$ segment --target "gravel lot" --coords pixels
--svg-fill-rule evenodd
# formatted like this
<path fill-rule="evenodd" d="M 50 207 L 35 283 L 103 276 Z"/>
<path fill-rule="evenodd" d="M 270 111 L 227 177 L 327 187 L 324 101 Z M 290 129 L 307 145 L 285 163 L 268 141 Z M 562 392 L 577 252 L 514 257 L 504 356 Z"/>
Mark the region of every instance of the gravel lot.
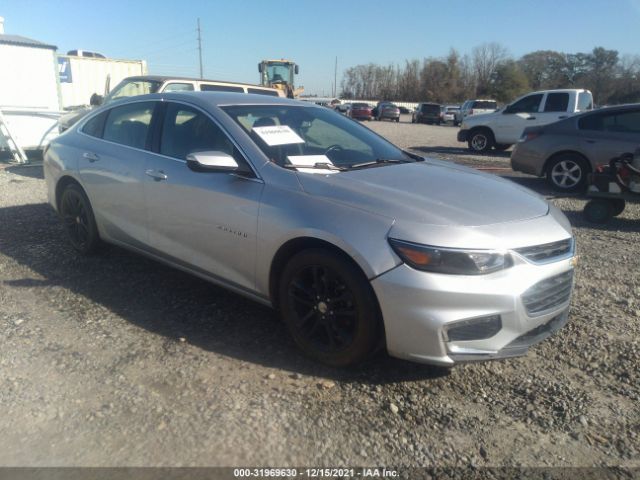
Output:
<path fill-rule="evenodd" d="M 492 170 L 547 195 L 569 216 L 577 236 L 580 261 L 570 322 L 561 332 L 533 349 L 527 357 L 498 362 L 464 365 L 448 371 L 395 360 L 382 355 L 353 371 L 337 371 L 314 364 L 300 356 L 274 312 L 185 274 L 114 247 L 107 247 L 99 257 L 80 258 L 66 244 L 61 226 L 47 204 L 41 167 L 0 167 L 0 405 L 0 465 L 61 466 L 226 465 L 315 466 L 376 465 L 413 466 L 608 466 L 640 467 L 640 299 L 640 207 L 633 205 L 607 226 L 593 227 L 582 220 L 583 197 L 554 197 L 541 180 L 512 174 L 508 169 L 509 151 L 485 156 L 469 155 L 455 139 L 457 128 L 409 124 L 405 116 L 401 124 L 372 122 L 366 124 L 400 146 L 433 156 Z"/>

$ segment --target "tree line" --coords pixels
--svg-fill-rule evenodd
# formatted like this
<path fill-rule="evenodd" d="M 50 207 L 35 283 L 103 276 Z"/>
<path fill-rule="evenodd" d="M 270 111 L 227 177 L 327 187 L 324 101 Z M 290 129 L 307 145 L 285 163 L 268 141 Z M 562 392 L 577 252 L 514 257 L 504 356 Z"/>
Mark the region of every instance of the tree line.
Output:
<path fill-rule="evenodd" d="M 549 50 L 534 51 L 516 59 L 510 56 L 506 48 L 498 43 L 487 43 L 476 47 L 468 54 L 462 55 L 453 48 L 446 57 L 406 60 L 404 66 L 396 65 L 381 66 L 373 63 L 351 67 L 344 72 L 341 88 L 341 97 L 415 102 L 430 101 L 441 103 L 459 103 L 470 98 L 492 98 L 502 103 L 508 103 L 518 96 L 533 90 L 564 88 L 587 88 L 593 92 L 595 103 L 601 105 L 640 102 L 640 55 L 620 56 L 618 51 L 597 47 L 588 53 L 565 53 Z"/>

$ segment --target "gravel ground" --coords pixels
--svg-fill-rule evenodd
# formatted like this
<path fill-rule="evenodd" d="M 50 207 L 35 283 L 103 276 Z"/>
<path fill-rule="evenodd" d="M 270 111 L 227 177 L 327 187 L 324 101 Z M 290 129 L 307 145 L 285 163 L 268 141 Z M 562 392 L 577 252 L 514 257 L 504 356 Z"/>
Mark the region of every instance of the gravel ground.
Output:
<path fill-rule="evenodd" d="M 190 276 L 114 247 L 106 247 L 100 256 L 80 258 L 68 248 L 60 224 L 48 206 L 40 166 L 0 168 L 0 382 L 0 465 L 59 466 L 301 465 L 484 466 L 603 466 L 640 467 L 640 344 L 640 280 L 640 208 L 634 204 L 607 226 L 595 227 L 582 221 L 583 197 L 555 197 L 539 179 L 516 175 L 508 170 L 508 152 L 485 156 L 469 155 L 455 139 L 457 128 L 409 124 L 406 117 L 401 124 L 370 122 L 368 126 L 403 147 L 438 157 L 492 170 L 547 195 L 567 214 L 575 228 L 580 258 L 570 323 L 559 333 L 531 350 L 527 357 L 492 363 L 470 364 L 446 370 L 394 360 L 382 355 L 352 371 L 335 371 L 302 358 L 272 311 Z"/>

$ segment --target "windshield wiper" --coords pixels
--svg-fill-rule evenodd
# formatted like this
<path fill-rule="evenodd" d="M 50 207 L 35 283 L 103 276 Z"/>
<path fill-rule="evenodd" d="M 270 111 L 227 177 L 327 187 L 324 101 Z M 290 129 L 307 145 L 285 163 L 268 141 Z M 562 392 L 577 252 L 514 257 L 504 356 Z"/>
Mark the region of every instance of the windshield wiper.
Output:
<path fill-rule="evenodd" d="M 283 168 L 294 169 L 300 169 L 305 168 L 316 169 L 327 170 L 342 171 L 347 170 L 346 168 L 337 166 L 329 163 L 317 162 L 316 164 L 310 165 L 283 164 Z"/>
<path fill-rule="evenodd" d="M 400 159 L 384 158 L 380 158 L 373 161 L 358 163 L 349 166 L 350 171 L 352 169 L 364 168 L 377 165 L 384 164 L 408 163 L 413 163 L 413 160 Z"/>

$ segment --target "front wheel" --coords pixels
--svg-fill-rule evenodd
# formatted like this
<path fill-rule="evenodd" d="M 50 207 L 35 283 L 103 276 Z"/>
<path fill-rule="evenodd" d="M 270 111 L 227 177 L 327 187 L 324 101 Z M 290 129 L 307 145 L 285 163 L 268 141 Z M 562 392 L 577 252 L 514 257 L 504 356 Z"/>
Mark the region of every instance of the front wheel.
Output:
<path fill-rule="evenodd" d="M 563 154 L 553 159 L 549 164 L 547 168 L 547 181 L 557 190 L 569 192 L 577 191 L 583 189 L 586 183 L 587 170 L 586 163 L 582 157 L 574 154 Z"/>
<path fill-rule="evenodd" d="M 92 209 L 89 200 L 81 187 L 76 184 L 70 184 L 64 190 L 60 199 L 60 206 L 59 211 L 69 240 L 74 249 L 84 255 L 94 253 L 98 248 L 100 241 L 97 227 Z"/>
<path fill-rule="evenodd" d="M 283 318 L 295 342 L 307 355 L 328 365 L 342 367 L 353 365 L 363 360 L 371 354 L 379 343 L 381 332 L 381 321 L 376 299 L 370 284 L 357 267 L 341 256 L 328 250 L 314 249 L 304 251 L 294 256 L 286 266 L 282 274 L 279 286 L 279 303 Z"/>
<path fill-rule="evenodd" d="M 473 151 L 478 153 L 485 152 L 491 149 L 493 145 L 493 139 L 491 134 L 486 130 L 482 129 L 480 130 L 472 131 L 468 139 L 468 145 L 469 149 Z"/>

